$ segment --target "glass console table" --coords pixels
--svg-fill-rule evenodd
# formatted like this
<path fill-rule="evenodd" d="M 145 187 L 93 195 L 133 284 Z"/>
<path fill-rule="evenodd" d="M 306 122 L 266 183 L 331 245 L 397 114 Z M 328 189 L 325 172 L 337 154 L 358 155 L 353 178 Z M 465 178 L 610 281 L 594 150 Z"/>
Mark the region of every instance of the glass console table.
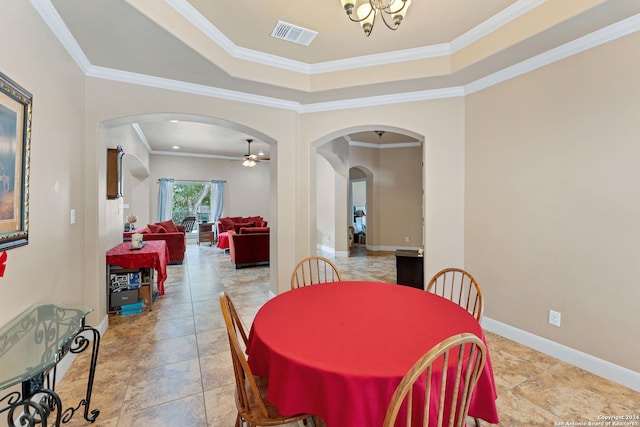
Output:
<path fill-rule="evenodd" d="M 77 410 L 84 406 L 84 418 L 90 422 L 94 422 L 99 414 L 99 409 L 89 410 L 100 340 L 99 330 L 85 325 L 85 317 L 93 309 L 50 304 L 33 306 L 0 329 L 0 392 L 8 393 L 0 398 L 0 414 L 6 412 L 9 427 L 20 426 L 50 425 L 47 420 L 50 414 L 55 413 L 54 427 L 69 422 Z M 91 346 L 91 357 L 85 397 L 78 404 L 63 411 L 60 397 L 55 393 L 56 368 L 61 359 L 69 352 L 76 354 L 84 351 Z"/>

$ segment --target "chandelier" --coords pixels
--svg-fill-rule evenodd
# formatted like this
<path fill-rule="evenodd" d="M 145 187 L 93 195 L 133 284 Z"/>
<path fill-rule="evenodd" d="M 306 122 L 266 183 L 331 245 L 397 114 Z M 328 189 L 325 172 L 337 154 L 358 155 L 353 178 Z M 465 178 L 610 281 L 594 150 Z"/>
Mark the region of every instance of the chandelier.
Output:
<path fill-rule="evenodd" d="M 410 5 L 411 0 L 366 0 L 356 8 L 356 0 L 340 0 L 350 20 L 354 22 L 359 22 L 367 37 L 371 34 L 375 23 L 376 16 L 380 15 L 385 25 L 392 30 L 397 30 L 405 15 Z M 357 18 L 353 18 L 353 9 L 356 9 Z"/>

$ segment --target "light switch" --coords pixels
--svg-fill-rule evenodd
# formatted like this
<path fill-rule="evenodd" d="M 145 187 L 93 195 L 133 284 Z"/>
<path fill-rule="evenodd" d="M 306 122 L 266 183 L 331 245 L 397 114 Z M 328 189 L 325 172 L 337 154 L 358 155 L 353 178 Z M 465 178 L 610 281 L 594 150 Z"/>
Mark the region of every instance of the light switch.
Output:
<path fill-rule="evenodd" d="M 71 209 L 70 212 L 70 222 L 71 224 L 75 224 L 76 220 L 76 214 L 75 209 Z"/>

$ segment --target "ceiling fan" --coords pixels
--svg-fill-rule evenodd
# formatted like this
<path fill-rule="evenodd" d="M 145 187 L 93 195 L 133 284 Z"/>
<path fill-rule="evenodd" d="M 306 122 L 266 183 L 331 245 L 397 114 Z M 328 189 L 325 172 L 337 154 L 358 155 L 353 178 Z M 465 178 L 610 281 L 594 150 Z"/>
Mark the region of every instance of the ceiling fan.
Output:
<path fill-rule="evenodd" d="M 251 143 L 254 139 L 247 139 L 248 148 L 248 152 L 244 156 L 243 166 L 248 167 L 254 167 L 260 160 L 261 159 L 257 156 L 259 155 L 251 154 Z"/>

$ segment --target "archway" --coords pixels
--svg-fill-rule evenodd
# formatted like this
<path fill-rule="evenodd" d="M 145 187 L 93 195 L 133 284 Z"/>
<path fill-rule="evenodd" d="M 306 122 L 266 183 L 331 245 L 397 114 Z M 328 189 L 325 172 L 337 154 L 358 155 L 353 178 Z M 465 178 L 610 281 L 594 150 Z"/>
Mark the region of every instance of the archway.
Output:
<path fill-rule="evenodd" d="M 259 201 L 263 211 L 259 213 L 268 218 L 273 231 L 277 223 L 276 195 L 277 183 L 277 143 L 275 139 L 255 129 L 227 120 L 200 115 L 177 113 L 156 113 L 125 116 L 103 121 L 100 139 L 104 148 L 122 144 L 125 152 L 124 161 L 131 164 L 132 187 L 139 185 L 147 190 L 145 195 L 140 195 L 138 191 L 128 191 L 130 197 L 135 197 L 132 203 L 125 193 L 125 198 L 107 205 L 105 211 L 98 213 L 104 217 L 98 221 L 104 225 L 104 235 L 116 235 L 115 230 L 120 230 L 128 212 L 126 206 L 136 210 L 140 224 L 155 222 L 157 214 L 158 170 L 159 166 L 154 170 L 153 164 L 164 166 L 169 161 L 180 161 L 183 166 L 189 161 L 202 165 L 206 162 L 227 165 L 225 169 L 221 167 L 212 167 L 203 173 L 203 166 L 175 168 L 168 173 L 168 177 L 179 179 L 186 179 L 188 173 L 200 173 L 193 180 L 204 180 L 219 179 L 229 181 L 224 173 L 231 169 L 238 177 L 247 170 L 239 162 L 228 159 L 208 158 L 203 156 L 175 155 L 153 155 L 162 153 L 154 153 L 136 128 L 136 125 L 161 120 L 173 120 L 186 121 L 222 127 L 242 134 L 249 135 L 270 145 L 271 153 L 270 159 L 251 169 L 253 173 L 262 169 L 260 183 L 262 191 L 254 190 L 264 195 Z M 250 185 L 238 178 L 230 180 L 231 184 L 225 184 L 225 202 L 227 206 L 248 206 L 252 201 L 252 197 L 236 193 L 233 186 Z M 271 262 L 270 267 L 270 280 L 272 289 L 277 289 L 276 281 L 277 273 L 277 239 L 271 238 L 270 243 Z M 107 238 L 108 248 L 114 244 Z M 155 163 L 159 159 L 165 159 L 160 163 Z M 247 149 L 245 143 L 242 150 Z"/>
<path fill-rule="evenodd" d="M 345 129 L 328 135 L 312 143 L 310 152 L 312 169 L 310 173 L 311 190 L 315 193 L 310 195 L 311 217 L 311 229 L 317 232 L 311 236 L 311 250 L 330 251 L 336 256 L 347 256 L 349 252 L 349 226 L 354 222 L 351 202 L 349 198 L 349 171 L 355 168 L 363 172 L 367 180 L 367 229 L 366 244 L 368 250 L 387 251 L 398 249 L 418 249 L 424 247 L 423 210 L 423 137 L 403 129 L 370 125 Z M 353 141 L 351 135 L 369 131 L 381 131 L 374 134 L 389 132 L 406 136 L 411 142 L 392 144 L 380 147 Z M 321 192 L 329 192 L 334 198 L 334 204 L 330 203 L 327 197 L 322 198 Z M 333 227 L 328 232 L 327 217 L 333 220 Z M 332 247 L 326 242 L 334 242 Z M 333 174 L 328 173 L 329 166 Z"/>

